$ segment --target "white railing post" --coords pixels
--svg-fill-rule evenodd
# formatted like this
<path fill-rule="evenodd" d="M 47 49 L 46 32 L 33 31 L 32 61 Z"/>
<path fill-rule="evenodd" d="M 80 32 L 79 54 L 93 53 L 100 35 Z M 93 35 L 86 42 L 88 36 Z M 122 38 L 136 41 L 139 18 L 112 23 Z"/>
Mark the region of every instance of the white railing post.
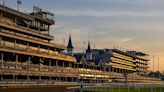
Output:
<path fill-rule="evenodd" d="M 38 47 L 38 52 L 40 52 L 40 44 Z"/>
<path fill-rule="evenodd" d="M 65 65 L 63 60 L 62 67 L 62 72 L 64 72 L 64 67 Z"/>
<path fill-rule="evenodd" d="M 49 70 L 51 73 L 51 58 L 49 61 Z"/>
<path fill-rule="evenodd" d="M 3 51 L 1 54 L 1 66 L 2 70 L 4 66 L 3 64 L 4 60 L 3 59 Z"/>
<path fill-rule="evenodd" d="M 1 81 L 3 81 L 3 74 L 1 74 Z"/>
<path fill-rule="evenodd" d="M 18 65 L 17 67 L 18 61 L 18 55 L 14 56 L 16 57 L 15 62 L 16 66 L 15 64 L 15 69 L 18 69 Z"/>
<path fill-rule="evenodd" d="M 31 59 L 29 55 L 28 60 L 28 70 L 30 70 L 30 67 Z M 27 81 L 30 82 L 29 72 L 31 71 L 28 71 L 27 77 Z"/>
<path fill-rule="evenodd" d="M 41 71 L 42 70 L 41 65 L 41 57 L 39 60 L 39 71 Z"/>
<path fill-rule="evenodd" d="M 27 41 L 27 49 L 26 49 L 28 52 L 29 48 L 29 43 Z"/>
<path fill-rule="evenodd" d="M 0 44 L 2 47 L 2 41 L 3 43 L 2 38 L 2 37 L 0 37 Z M 1 32 L 1 28 L 0 30 Z"/>
<path fill-rule="evenodd" d="M 16 47 L 16 39 L 14 42 L 14 50 Z"/>
<path fill-rule="evenodd" d="M 0 14 L 0 19 L 4 18 L 3 17 L 3 13 Z"/>

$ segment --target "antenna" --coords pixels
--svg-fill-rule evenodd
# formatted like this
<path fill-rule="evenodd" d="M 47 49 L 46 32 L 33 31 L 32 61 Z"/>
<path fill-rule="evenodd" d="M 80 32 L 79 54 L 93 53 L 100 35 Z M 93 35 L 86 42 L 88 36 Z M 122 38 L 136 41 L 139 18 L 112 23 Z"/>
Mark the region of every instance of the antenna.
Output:
<path fill-rule="evenodd" d="M 114 49 L 117 49 L 117 41 L 115 39 L 114 44 Z"/>
<path fill-rule="evenodd" d="M 85 53 L 85 46 L 86 42 L 84 40 L 83 42 L 83 53 Z"/>
<path fill-rule="evenodd" d="M 96 46 L 94 43 L 94 48 L 95 50 Z"/>
<path fill-rule="evenodd" d="M 88 40 L 90 43 L 90 36 L 88 36 Z"/>
<path fill-rule="evenodd" d="M 155 55 L 153 55 L 153 73 L 154 71 L 154 61 Z"/>
<path fill-rule="evenodd" d="M 69 33 L 70 36 L 72 32 L 71 33 L 71 29 L 68 29 Z"/>
<path fill-rule="evenodd" d="M 65 44 L 65 38 L 63 38 L 62 43 L 63 47 Z"/>
<path fill-rule="evenodd" d="M 158 72 L 159 70 L 159 55 L 158 57 Z"/>
<path fill-rule="evenodd" d="M 116 47 L 116 43 L 114 43 L 114 50 Z"/>

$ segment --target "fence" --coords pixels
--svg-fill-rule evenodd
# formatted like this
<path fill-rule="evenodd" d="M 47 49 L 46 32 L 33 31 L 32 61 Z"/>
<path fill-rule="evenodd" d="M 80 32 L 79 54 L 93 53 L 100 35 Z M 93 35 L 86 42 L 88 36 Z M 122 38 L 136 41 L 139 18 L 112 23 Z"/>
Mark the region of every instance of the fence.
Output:
<path fill-rule="evenodd" d="M 82 88 L 79 89 L 81 90 L 77 90 L 74 92 L 164 92 L 164 84 L 141 84 L 137 83 L 129 84 L 118 83 L 116 84 L 86 84 L 88 85 L 84 84 Z"/>

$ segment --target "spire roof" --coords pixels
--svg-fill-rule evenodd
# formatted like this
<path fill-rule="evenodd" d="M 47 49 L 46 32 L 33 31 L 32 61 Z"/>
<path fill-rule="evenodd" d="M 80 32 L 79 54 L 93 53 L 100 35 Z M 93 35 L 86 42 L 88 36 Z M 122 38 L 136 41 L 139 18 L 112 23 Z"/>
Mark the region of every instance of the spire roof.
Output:
<path fill-rule="evenodd" d="M 69 39 L 67 48 L 74 48 L 72 44 L 71 34 L 70 36 L 69 34 Z"/>
<path fill-rule="evenodd" d="M 86 51 L 87 52 L 91 52 L 90 41 L 88 43 L 88 47 Z"/>

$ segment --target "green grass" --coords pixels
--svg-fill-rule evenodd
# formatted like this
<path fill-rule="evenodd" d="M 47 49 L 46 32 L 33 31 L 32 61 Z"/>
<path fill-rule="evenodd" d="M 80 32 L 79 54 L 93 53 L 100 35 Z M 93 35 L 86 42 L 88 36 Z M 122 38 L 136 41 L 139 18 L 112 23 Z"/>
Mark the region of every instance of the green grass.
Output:
<path fill-rule="evenodd" d="M 164 87 L 134 87 L 130 86 L 132 87 L 122 86 L 123 87 L 116 86 L 118 87 L 95 87 L 85 88 L 84 87 L 83 92 L 164 92 Z"/>

